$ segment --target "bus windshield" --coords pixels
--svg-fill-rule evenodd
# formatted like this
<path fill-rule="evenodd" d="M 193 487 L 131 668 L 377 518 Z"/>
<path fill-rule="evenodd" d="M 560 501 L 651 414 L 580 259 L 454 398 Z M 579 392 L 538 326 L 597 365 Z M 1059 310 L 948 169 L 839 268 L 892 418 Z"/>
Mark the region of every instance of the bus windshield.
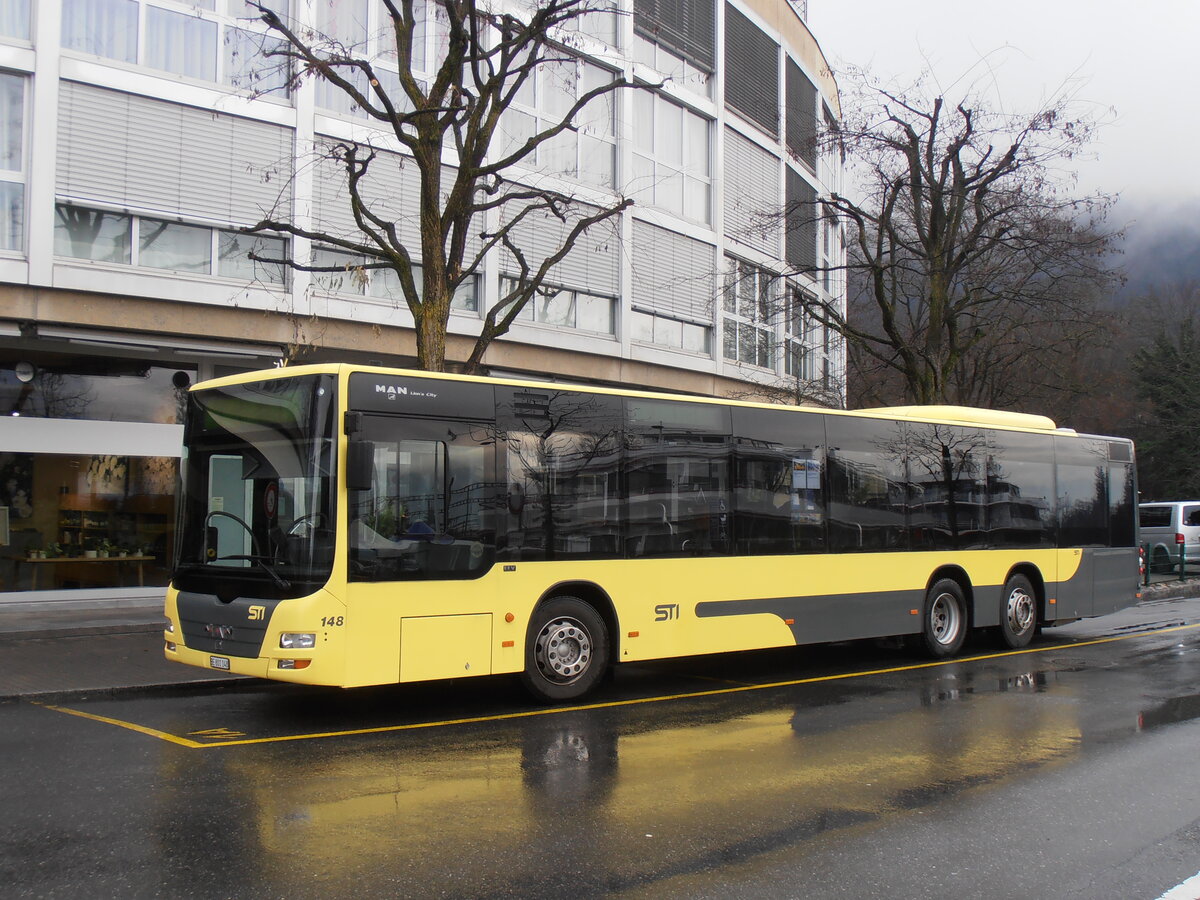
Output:
<path fill-rule="evenodd" d="M 335 381 L 329 374 L 263 381 L 191 392 L 186 422 L 185 455 L 181 468 L 180 547 L 174 583 L 181 590 L 215 594 L 226 600 L 245 595 L 280 599 L 308 594 L 325 583 L 331 574 L 334 548 L 335 444 Z"/>

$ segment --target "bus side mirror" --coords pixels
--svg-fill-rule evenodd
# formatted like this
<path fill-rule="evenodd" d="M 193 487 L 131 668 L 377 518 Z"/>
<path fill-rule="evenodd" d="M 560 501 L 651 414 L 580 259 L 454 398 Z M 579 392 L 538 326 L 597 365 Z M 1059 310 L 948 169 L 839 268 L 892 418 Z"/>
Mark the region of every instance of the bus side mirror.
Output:
<path fill-rule="evenodd" d="M 346 472 L 346 485 L 348 491 L 360 491 L 371 490 L 373 483 L 375 446 L 373 442 L 352 440 L 348 445 L 348 450 Z"/>

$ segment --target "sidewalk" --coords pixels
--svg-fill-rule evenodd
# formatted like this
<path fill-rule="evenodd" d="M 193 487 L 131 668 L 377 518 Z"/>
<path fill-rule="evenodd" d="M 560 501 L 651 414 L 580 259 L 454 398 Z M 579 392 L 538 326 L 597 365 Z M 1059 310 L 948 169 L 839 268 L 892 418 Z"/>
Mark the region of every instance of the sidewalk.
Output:
<path fill-rule="evenodd" d="M 101 601 L 23 602 L 0 602 L 0 701 L 20 699 L 56 702 L 92 694 L 109 694 L 176 687 L 229 684 L 246 679 L 169 662 L 163 656 L 163 626 L 162 601 L 126 600 L 118 603 Z"/>

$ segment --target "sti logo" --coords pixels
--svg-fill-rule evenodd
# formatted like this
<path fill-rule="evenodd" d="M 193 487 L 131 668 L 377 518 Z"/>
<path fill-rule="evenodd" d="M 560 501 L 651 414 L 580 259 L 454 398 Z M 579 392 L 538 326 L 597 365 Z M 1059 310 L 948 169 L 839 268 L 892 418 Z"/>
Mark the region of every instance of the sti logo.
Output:
<path fill-rule="evenodd" d="M 397 396 L 407 396 L 409 392 L 407 387 L 390 385 L 385 385 L 375 384 L 375 392 L 386 395 L 389 400 L 393 399 Z"/>

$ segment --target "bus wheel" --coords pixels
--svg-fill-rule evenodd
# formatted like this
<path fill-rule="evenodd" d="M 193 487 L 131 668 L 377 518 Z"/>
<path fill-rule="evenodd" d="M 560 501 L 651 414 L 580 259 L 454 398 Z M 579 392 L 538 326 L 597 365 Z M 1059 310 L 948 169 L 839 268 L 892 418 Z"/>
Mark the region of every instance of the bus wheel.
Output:
<path fill-rule="evenodd" d="M 526 665 L 521 677 L 525 687 L 539 700 L 550 702 L 574 699 L 585 695 L 602 679 L 608 663 L 609 639 L 604 621 L 592 606 L 575 597 L 557 597 L 543 604 L 536 610 L 530 628 L 526 649 Z"/>
<path fill-rule="evenodd" d="M 1037 625 L 1037 604 L 1036 595 L 1028 578 L 1022 575 L 1013 575 L 1006 583 L 1003 590 L 1000 613 L 1000 634 L 1003 645 L 1013 649 L 1023 648 L 1030 643 Z"/>
<path fill-rule="evenodd" d="M 966 604 L 962 589 L 958 583 L 951 579 L 941 579 L 930 588 L 926 597 L 923 621 L 922 642 L 927 653 L 936 658 L 952 657 L 962 648 L 967 632 Z"/>

